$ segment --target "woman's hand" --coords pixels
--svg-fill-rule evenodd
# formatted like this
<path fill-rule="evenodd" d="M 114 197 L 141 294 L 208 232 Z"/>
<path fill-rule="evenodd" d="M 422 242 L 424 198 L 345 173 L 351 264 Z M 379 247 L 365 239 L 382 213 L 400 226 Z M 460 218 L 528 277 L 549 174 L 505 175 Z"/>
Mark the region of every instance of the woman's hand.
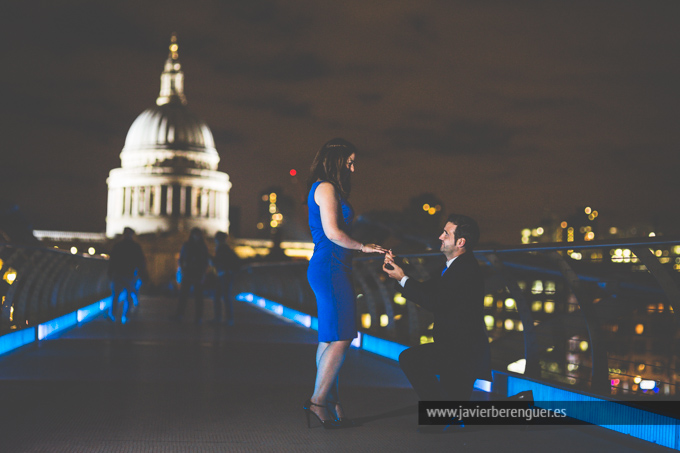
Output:
<path fill-rule="evenodd" d="M 360 251 L 364 253 L 386 253 L 387 250 L 380 246 L 381 245 L 371 244 L 362 244 Z"/>

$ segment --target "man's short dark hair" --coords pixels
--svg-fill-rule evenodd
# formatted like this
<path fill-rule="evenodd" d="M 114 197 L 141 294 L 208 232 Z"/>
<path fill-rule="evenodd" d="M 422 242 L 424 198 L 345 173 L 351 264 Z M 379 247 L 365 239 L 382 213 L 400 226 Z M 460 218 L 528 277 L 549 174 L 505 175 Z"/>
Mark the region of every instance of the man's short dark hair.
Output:
<path fill-rule="evenodd" d="M 450 222 L 456 225 L 457 227 L 455 231 L 454 238 L 456 241 L 460 238 L 465 238 L 465 250 L 471 250 L 479 243 L 480 233 L 479 227 L 476 221 L 470 217 L 458 214 L 451 214 L 447 219 L 447 223 Z"/>
<path fill-rule="evenodd" d="M 224 232 L 220 231 L 215 234 L 215 239 L 219 242 L 223 242 L 227 240 L 228 236 L 228 234 Z"/>

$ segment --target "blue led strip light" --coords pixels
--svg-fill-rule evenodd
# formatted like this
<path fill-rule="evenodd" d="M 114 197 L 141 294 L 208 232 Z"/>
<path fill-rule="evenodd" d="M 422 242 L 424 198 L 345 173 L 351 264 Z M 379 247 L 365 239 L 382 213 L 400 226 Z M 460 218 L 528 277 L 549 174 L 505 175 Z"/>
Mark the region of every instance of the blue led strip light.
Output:
<path fill-rule="evenodd" d="M 630 425 L 624 424 L 610 425 L 600 424 L 599 426 L 664 446 L 675 449 L 680 449 L 680 422 L 661 415 L 622 404 L 601 405 L 604 410 L 615 411 L 618 419 L 624 418 L 632 420 Z M 608 400 L 553 387 L 513 375 L 507 375 L 507 396 L 513 395 L 528 390 L 533 391 L 534 405 L 537 407 L 550 409 L 551 402 L 559 401 L 580 402 L 603 402 Z M 587 422 L 606 419 L 608 415 L 613 416 L 613 414 L 595 414 L 584 410 L 581 414 L 569 414 L 574 418 Z M 584 405 L 584 409 L 594 407 Z"/>
<path fill-rule="evenodd" d="M 0 355 L 11 351 L 20 347 L 36 341 L 36 331 L 35 326 L 31 328 L 27 328 L 6 334 L 0 337 Z"/>
<path fill-rule="evenodd" d="M 43 339 L 53 334 L 64 330 L 77 324 L 89 321 L 94 317 L 107 310 L 111 303 L 111 298 L 110 296 L 91 305 L 41 324 L 37 326 L 23 329 L 0 336 L 0 355 L 10 352 L 18 348 Z"/>

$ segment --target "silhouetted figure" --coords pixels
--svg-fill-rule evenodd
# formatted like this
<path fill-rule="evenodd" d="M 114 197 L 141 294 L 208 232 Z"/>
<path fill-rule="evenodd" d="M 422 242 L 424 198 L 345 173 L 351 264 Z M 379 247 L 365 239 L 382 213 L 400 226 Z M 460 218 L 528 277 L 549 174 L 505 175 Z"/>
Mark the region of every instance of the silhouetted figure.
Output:
<path fill-rule="evenodd" d="M 479 238 L 479 228 L 474 220 L 466 216 L 456 214 L 449 216 L 441 237 L 441 250 L 447 259 L 446 266 L 440 275 L 434 275 L 429 281 L 421 282 L 405 276 L 403 269 L 394 263 L 394 256 L 391 251 L 386 254 L 383 270 L 403 287 L 402 292 L 405 297 L 432 312 L 434 317 L 433 343 L 422 344 L 403 351 L 399 358 L 399 364 L 422 401 L 469 401 L 477 378 L 490 379 L 490 354 L 483 314 L 484 281 L 482 272 L 472 251 Z"/>
<path fill-rule="evenodd" d="M 125 299 L 122 312 L 120 319 L 121 323 L 125 324 L 127 320 L 128 311 L 133 302 L 133 293 L 136 293 L 136 285 L 138 278 L 146 278 L 146 260 L 140 245 L 134 241 L 134 232 L 131 228 L 125 227 L 123 232 L 123 236 L 121 240 L 114 245 L 110 254 L 108 274 L 111 279 L 112 295 L 112 301 L 108 316 L 111 321 L 116 321 L 118 302 L 122 293 L 125 292 Z"/>
<path fill-rule="evenodd" d="M 234 324 L 233 311 L 233 306 L 231 292 L 231 287 L 234 274 L 240 269 L 240 259 L 227 243 L 228 234 L 224 232 L 217 232 L 215 238 L 216 248 L 212 263 L 217 272 L 217 276 L 214 299 L 214 318 L 212 322 L 218 323 L 222 322 L 222 304 L 223 300 L 226 310 L 226 317 L 225 321 L 230 325 Z"/>
<path fill-rule="evenodd" d="M 199 324 L 202 320 L 203 308 L 203 286 L 204 280 L 209 263 L 209 253 L 203 237 L 203 233 L 199 228 L 195 227 L 191 231 L 189 239 L 183 245 L 181 249 L 179 263 L 181 274 L 180 290 L 177 311 L 171 318 L 172 320 L 179 321 L 183 318 L 188 297 L 191 290 L 193 288 L 195 299 L 195 322 Z"/>
<path fill-rule="evenodd" d="M 286 255 L 281 245 L 282 242 L 283 230 L 277 227 L 274 232 L 272 238 L 273 244 L 268 255 L 266 256 L 266 260 L 279 262 L 284 261 L 290 261 L 290 257 Z"/>

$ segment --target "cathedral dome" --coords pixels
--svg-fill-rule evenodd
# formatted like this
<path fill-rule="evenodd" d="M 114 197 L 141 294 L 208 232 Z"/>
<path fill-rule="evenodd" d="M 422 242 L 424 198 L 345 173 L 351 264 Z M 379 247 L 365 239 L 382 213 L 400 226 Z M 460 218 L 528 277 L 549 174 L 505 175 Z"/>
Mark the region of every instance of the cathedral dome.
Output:
<path fill-rule="evenodd" d="M 216 150 L 212 134 L 208 126 L 201 120 L 187 110 L 185 106 L 180 103 L 169 103 L 149 108 L 140 114 L 129 129 L 121 155 L 122 167 L 155 166 L 176 166 L 178 159 L 186 160 L 188 167 L 197 168 L 216 169 L 219 161 L 219 156 Z"/>
<path fill-rule="evenodd" d="M 164 105 L 152 107 L 141 113 L 133 123 L 127 135 L 125 143 L 124 150 L 157 149 L 172 149 L 177 150 L 205 152 L 209 154 L 216 154 L 215 146 L 212 134 L 208 126 L 201 120 L 187 110 L 181 103 L 170 103 Z"/>
<path fill-rule="evenodd" d="M 156 102 L 157 106 L 147 109 L 138 116 L 129 129 L 121 156 L 123 168 L 152 166 L 157 167 L 194 168 L 216 170 L 219 160 L 219 156 L 216 150 L 212 133 L 206 123 L 188 111 L 183 88 L 184 76 L 178 58 L 176 41 L 174 37 L 161 79 L 161 90 Z"/>

